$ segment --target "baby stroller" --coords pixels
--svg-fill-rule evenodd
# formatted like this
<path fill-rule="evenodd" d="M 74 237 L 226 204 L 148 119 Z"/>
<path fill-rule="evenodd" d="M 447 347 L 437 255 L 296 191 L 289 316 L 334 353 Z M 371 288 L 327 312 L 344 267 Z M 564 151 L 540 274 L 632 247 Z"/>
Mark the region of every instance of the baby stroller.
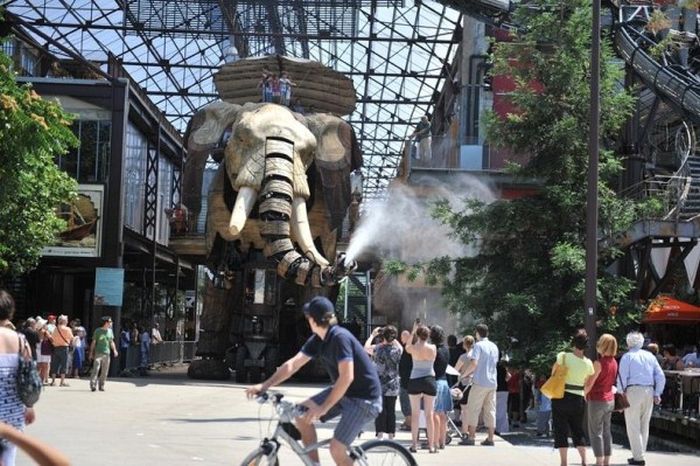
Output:
<path fill-rule="evenodd" d="M 457 426 L 452 418 L 454 410 L 447 413 L 447 429 L 445 443 L 446 445 L 451 443 L 454 437 L 459 441 L 465 436 L 464 435 Z M 421 409 L 418 419 L 419 424 L 418 437 L 419 442 L 421 442 L 423 448 L 427 448 L 427 430 L 425 412 Z M 457 386 L 458 384 L 450 388 L 450 392 L 453 402 L 458 402 L 462 399 L 463 393 Z M 422 435 L 424 439 L 420 439 Z"/>
<path fill-rule="evenodd" d="M 464 435 L 455 423 L 453 419 L 454 408 L 451 412 L 447 413 L 447 423 L 446 444 L 450 444 L 453 438 L 457 438 L 459 442 L 464 436 Z M 458 382 L 450 388 L 450 392 L 453 402 L 453 407 L 455 404 L 459 404 L 463 396 L 463 391 L 458 387 L 460 382 Z"/>

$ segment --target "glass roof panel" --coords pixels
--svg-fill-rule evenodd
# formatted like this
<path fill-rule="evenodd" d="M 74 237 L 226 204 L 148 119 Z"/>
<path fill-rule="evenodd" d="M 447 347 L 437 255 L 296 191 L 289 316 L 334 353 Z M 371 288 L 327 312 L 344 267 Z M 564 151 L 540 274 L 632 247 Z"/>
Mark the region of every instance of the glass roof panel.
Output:
<path fill-rule="evenodd" d="M 128 73 L 134 78 L 177 129 L 184 131 L 190 117 L 198 109 L 217 98 L 211 75 L 228 59 L 277 53 L 313 59 L 352 77 L 358 97 L 356 112 L 346 118 L 353 124 L 364 153 L 364 198 L 382 197 L 389 182 L 396 174 L 404 141 L 423 114 L 430 112 L 435 95 L 443 86 L 461 34 L 461 14 L 433 1 L 373 0 L 200 0 L 183 2 L 179 0 L 11 0 L 5 2 L 7 9 L 40 44 L 49 42 L 49 50 L 60 58 L 70 58 L 67 50 L 105 68 L 110 55 L 120 59 Z"/>

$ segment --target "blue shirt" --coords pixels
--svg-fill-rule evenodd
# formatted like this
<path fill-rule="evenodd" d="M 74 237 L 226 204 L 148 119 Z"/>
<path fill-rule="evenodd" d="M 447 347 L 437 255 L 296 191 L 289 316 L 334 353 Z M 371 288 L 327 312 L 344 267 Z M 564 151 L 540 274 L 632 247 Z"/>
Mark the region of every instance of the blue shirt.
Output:
<path fill-rule="evenodd" d="M 664 389 L 666 380 L 665 376 L 655 356 L 649 351 L 638 349 L 632 349 L 623 355 L 620 361 L 618 370 L 617 387 L 619 391 L 623 391 L 630 386 L 649 386 L 654 387 L 654 393 L 656 397 L 660 397 Z"/>
<path fill-rule="evenodd" d="M 700 352 L 694 352 L 688 354 L 682 358 L 682 360 L 684 364 L 684 366 L 689 367 L 700 367 Z"/>
<path fill-rule="evenodd" d="M 478 362 L 473 376 L 472 383 L 484 387 L 497 389 L 497 367 L 499 351 L 496 345 L 488 340 L 488 338 L 483 338 L 476 343 L 469 358 Z"/>
<path fill-rule="evenodd" d="M 353 361 L 353 380 L 344 396 L 374 401 L 383 397 L 379 378 L 376 368 L 359 342 L 348 330 L 337 325 L 329 327 L 324 339 L 315 334 L 310 337 L 300 350 L 304 354 L 312 359 L 319 357 L 334 384 L 339 376 L 338 364 L 343 361 Z"/>
<path fill-rule="evenodd" d="M 122 330 L 120 334 L 120 347 L 121 349 L 126 348 L 128 348 L 130 344 L 130 335 L 128 331 L 124 330 Z"/>

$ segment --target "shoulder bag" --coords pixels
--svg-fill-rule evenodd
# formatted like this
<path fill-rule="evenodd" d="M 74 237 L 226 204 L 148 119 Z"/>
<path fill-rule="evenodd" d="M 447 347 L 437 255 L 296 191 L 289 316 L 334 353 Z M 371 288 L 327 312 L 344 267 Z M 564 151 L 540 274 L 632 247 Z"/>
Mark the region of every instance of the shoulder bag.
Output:
<path fill-rule="evenodd" d="M 620 412 L 629 407 L 630 405 L 626 394 L 623 386 L 622 391 L 614 393 L 614 411 Z M 620 386 L 622 387 L 622 383 L 619 371 L 617 377 L 620 382 Z"/>
<path fill-rule="evenodd" d="M 38 373 L 36 363 L 32 358 L 26 359 L 23 353 L 24 342 L 18 334 L 19 345 L 19 349 L 18 353 L 19 359 L 17 379 L 17 391 L 20 399 L 25 406 L 32 407 L 38 400 L 40 396 L 42 388 L 42 380 Z"/>
<path fill-rule="evenodd" d="M 542 386 L 540 390 L 544 395 L 551 399 L 560 399 L 564 397 L 566 381 L 566 377 L 568 373 L 568 368 L 565 363 L 566 359 L 566 354 L 564 354 L 562 360 L 562 364 L 557 366 L 556 370 Z"/>

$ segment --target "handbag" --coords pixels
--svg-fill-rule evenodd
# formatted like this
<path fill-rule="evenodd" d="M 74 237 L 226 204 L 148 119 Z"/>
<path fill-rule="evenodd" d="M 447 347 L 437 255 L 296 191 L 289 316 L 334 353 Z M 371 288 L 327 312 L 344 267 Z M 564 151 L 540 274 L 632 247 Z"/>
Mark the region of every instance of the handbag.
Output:
<path fill-rule="evenodd" d="M 566 354 L 565 353 L 562 359 L 563 361 L 562 365 L 558 365 L 555 371 L 542 386 L 540 389 L 541 393 L 551 399 L 560 399 L 564 397 L 566 381 L 566 376 L 568 373 L 568 368 L 565 363 Z"/>
<path fill-rule="evenodd" d="M 614 411 L 620 412 L 629 407 L 630 405 L 626 394 L 623 387 L 622 392 L 616 392 L 614 395 Z M 619 372 L 617 376 L 621 386 L 622 386 L 621 378 Z"/>
<path fill-rule="evenodd" d="M 37 369 L 37 364 L 32 358 L 26 359 L 23 353 L 24 342 L 18 334 L 19 346 L 18 354 L 19 358 L 17 378 L 17 389 L 18 395 L 23 404 L 28 407 L 32 407 L 38 400 L 40 396 L 42 388 L 42 381 Z"/>

